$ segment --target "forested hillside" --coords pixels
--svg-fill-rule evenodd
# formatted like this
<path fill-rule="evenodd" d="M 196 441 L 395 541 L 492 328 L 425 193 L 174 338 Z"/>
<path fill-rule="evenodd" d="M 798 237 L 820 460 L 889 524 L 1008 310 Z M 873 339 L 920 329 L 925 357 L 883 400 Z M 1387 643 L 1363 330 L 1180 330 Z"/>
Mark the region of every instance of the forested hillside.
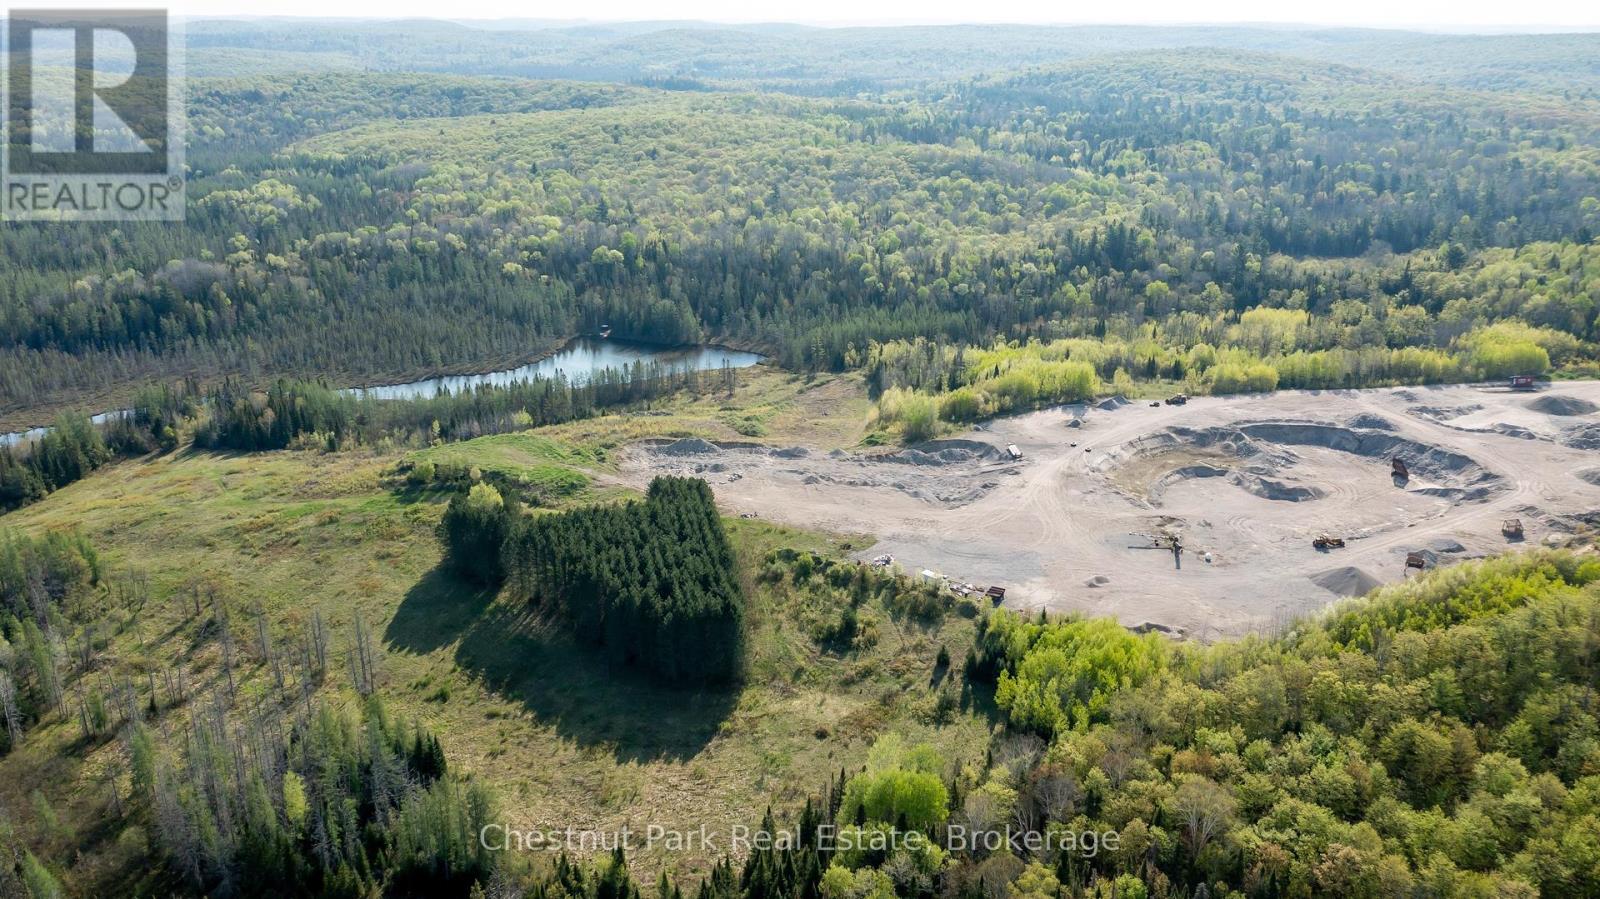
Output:
<path fill-rule="evenodd" d="M 1200 47 L 1283 54 L 1330 63 L 1354 64 L 1429 82 L 1472 89 L 1537 91 L 1573 98 L 1596 98 L 1598 42 L 1593 34 L 1463 35 L 1359 29 L 1310 30 L 1216 26 L 1164 27 L 996 25 L 878 28 L 815 28 L 783 24 L 729 26 L 697 22 L 567 23 L 510 20 L 471 24 L 401 21 L 354 29 L 343 23 L 204 21 L 190 27 L 191 68 L 201 73 L 232 72 L 252 63 L 304 70 L 424 71 L 612 81 L 652 81 L 696 88 L 750 86 L 804 94 L 846 96 L 860 92 L 923 87 L 980 73 L 1121 53 Z"/>
<path fill-rule="evenodd" d="M 1593 342 L 1597 298 L 1593 240 L 1600 231 L 1600 112 L 1570 97 L 1422 84 L 1395 74 L 1276 55 L 1210 49 L 1112 55 L 968 77 L 954 67 L 927 88 L 836 99 L 472 77 L 340 73 L 192 79 L 192 210 L 179 230 L 132 224 L 6 229 L 0 290 L 0 406 L 12 419 L 43 423 L 64 402 L 110 405 L 132 383 L 178 375 L 239 376 L 258 384 L 280 375 L 323 376 L 341 384 L 506 364 L 608 323 L 618 334 L 667 344 L 712 339 L 772 350 L 786 367 L 835 370 L 864 364 L 872 343 L 915 338 L 986 346 L 995 339 L 1126 336 L 1182 313 L 1223 319 L 1260 306 L 1308 311 L 1322 327 L 1306 350 L 1375 345 L 1448 349 L 1465 334 L 1508 317 Z"/>

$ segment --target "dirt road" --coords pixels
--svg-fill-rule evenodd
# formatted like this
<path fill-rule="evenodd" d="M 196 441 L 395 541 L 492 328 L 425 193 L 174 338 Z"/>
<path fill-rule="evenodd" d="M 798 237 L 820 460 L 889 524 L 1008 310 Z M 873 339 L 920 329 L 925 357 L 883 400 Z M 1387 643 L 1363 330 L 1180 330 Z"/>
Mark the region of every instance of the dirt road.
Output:
<path fill-rule="evenodd" d="M 1600 382 L 1572 382 L 1531 394 L 1494 387 L 1403 388 L 1361 391 L 1283 392 L 1265 396 L 1194 399 L 1182 406 L 1118 403 L 1063 407 L 994 421 L 953 439 L 909 450 L 868 454 L 690 440 L 636 445 L 622 459 L 623 476 L 640 485 L 657 473 L 694 474 L 708 479 L 725 509 L 793 524 L 876 536 L 879 541 L 867 554 L 890 553 L 908 571 L 931 569 L 960 582 L 1008 587 L 1006 605 L 1114 615 L 1129 626 L 1150 621 L 1204 639 L 1275 628 L 1333 600 L 1403 576 L 1407 552 L 1422 552 L 1431 565 L 1497 552 L 1513 543 L 1501 533 L 1504 519 L 1521 518 L 1527 545 L 1577 530 L 1600 515 Z M 1322 551 L 1311 544 L 1322 533 L 1344 538 L 1346 547 Z M 1404 460 L 1410 478 L 1393 476 L 1392 459 Z M 1024 458 L 1013 462 L 1003 449 L 1015 443 Z"/>

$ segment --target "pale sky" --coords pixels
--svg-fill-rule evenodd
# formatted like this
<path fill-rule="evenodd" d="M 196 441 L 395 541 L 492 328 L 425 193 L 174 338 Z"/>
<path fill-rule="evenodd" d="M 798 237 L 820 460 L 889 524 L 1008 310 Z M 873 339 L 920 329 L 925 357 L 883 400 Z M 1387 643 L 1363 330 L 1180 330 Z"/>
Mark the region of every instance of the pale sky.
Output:
<path fill-rule="evenodd" d="M 1047 2 L 1043 0 L 779 0 L 586 0 L 582 3 L 522 2 L 515 0 L 258 0 L 103 0 L 57 4 L 52 0 L 16 0 L 18 6 L 166 6 L 176 13 L 193 16 L 277 15 L 376 18 L 446 18 L 458 20 L 508 18 L 604 21 L 693 19 L 726 22 L 794 22 L 823 25 L 994 23 L 1116 23 L 1139 24 L 1258 23 L 1391 27 L 1454 31 L 1600 29 L 1600 4 L 1568 0 L 1339 0 L 1317 4 L 1290 3 L 1279 0 L 1146 0 L 1136 3 Z"/>

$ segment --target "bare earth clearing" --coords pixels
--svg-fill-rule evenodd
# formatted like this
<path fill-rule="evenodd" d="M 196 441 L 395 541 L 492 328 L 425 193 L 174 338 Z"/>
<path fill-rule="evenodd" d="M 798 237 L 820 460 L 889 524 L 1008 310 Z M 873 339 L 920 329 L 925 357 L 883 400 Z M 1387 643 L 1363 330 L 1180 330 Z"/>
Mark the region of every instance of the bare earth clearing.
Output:
<path fill-rule="evenodd" d="M 1600 382 L 1574 382 L 1531 393 L 1472 386 L 1279 393 L 1263 396 L 1192 399 L 1185 407 L 1108 400 L 1094 406 L 1067 406 L 994 421 L 957 437 L 905 450 L 865 454 L 686 439 L 635 444 L 621 459 L 622 476 L 638 486 L 659 473 L 694 474 L 708 479 L 727 510 L 807 527 L 876 535 L 878 541 L 865 556 L 889 553 L 908 571 L 931 569 L 957 582 L 1008 587 L 1006 606 L 1111 614 L 1130 626 L 1149 621 L 1204 640 L 1274 627 L 1336 599 L 1403 577 L 1407 552 L 1422 552 L 1430 566 L 1499 551 L 1518 541 L 1501 534 L 1503 520 L 1520 517 L 1529 545 L 1600 521 Z M 1345 548 L 1315 550 L 1311 541 L 1322 533 L 1346 539 Z M 1177 535 L 1183 543 L 1181 558 L 1154 542 Z M 1395 456 L 1407 463 L 1410 479 L 1391 476 Z M 1025 458 L 1012 463 L 1003 449 L 1016 443 Z"/>

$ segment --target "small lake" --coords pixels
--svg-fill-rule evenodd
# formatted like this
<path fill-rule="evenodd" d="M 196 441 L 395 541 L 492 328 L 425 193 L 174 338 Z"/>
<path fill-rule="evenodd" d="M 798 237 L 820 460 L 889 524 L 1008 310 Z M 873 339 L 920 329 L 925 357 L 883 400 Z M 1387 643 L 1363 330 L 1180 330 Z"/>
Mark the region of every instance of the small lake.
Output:
<path fill-rule="evenodd" d="M 0 446 L 9 446 L 24 442 L 38 440 L 50 431 L 49 427 L 41 426 L 18 432 L 0 434 Z M 117 410 L 113 411 L 98 413 L 91 416 L 91 422 L 97 425 L 102 424 L 126 414 L 132 410 Z"/>
<path fill-rule="evenodd" d="M 484 385 L 503 386 L 537 378 L 553 378 L 560 375 L 573 385 L 585 384 L 595 373 L 610 369 L 623 370 L 637 363 L 660 365 L 665 372 L 675 373 L 751 367 L 764 359 L 760 354 L 708 346 L 666 347 L 608 339 L 587 337 L 574 340 L 552 355 L 521 367 L 483 374 L 437 377 L 407 383 L 351 389 L 346 391 L 374 399 L 404 399 L 431 398 L 441 390 L 456 394 Z"/>
<path fill-rule="evenodd" d="M 510 369 L 482 374 L 435 377 L 406 383 L 347 389 L 343 392 L 374 399 L 406 399 L 431 398 L 441 390 L 456 394 L 484 385 L 502 386 L 537 378 L 553 378 L 560 374 L 573 385 L 585 384 L 595 373 L 610 369 L 625 369 L 637 363 L 659 365 L 665 372 L 706 371 L 754 366 L 765 358 L 759 354 L 711 346 L 666 347 L 611 339 L 586 337 L 573 340 L 551 355 L 529 364 Z M 41 438 L 49 429 L 42 427 L 0 435 L 0 446 Z M 95 414 L 94 421 L 99 424 L 128 410 Z"/>

